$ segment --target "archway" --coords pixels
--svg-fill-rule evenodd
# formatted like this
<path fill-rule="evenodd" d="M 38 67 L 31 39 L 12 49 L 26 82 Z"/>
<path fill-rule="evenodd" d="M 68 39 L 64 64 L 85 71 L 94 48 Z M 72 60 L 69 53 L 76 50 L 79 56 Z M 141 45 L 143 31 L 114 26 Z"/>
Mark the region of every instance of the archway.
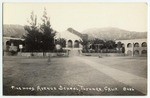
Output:
<path fill-rule="evenodd" d="M 68 40 L 68 48 L 72 48 L 72 40 Z"/>
<path fill-rule="evenodd" d="M 139 54 L 139 50 L 135 50 L 134 53 L 135 56 L 138 56 Z"/>
<path fill-rule="evenodd" d="M 132 55 L 132 51 L 130 50 L 128 50 L 127 53 L 128 56 L 131 56 Z"/>
<path fill-rule="evenodd" d="M 135 47 L 139 47 L 139 43 L 135 43 L 134 46 Z"/>
<path fill-rule="evenodd" d="M 77 40 L 75 40 L 74 44 L 74 48 L 79 48 L 79 41 Z"/>
<path fill-rule="evenodd" d="M 121 52 L 124 53 L 125 53 L 125 46 L 123 42 L 121 45 Z"/>
<path fill-rule="evenodd" d="M 142 50 L 141 54 L 147 54 L 147 50 Z"/>
<path fill-rule="evenodd" d="M 125 47 L 124 43 L 121 43 L 121 47 Z"/>
<path fill-rule="evenodd" d="M 141 46 L 143 47 L 147 47 L 147 43 L 145 42 L 143 42 Z"/>
<path fill-rule="evenodd" d="M 9 50 L 9 46 L 11 45 L 10 41 L 6 41 L 6 52 L 10 51 Z"/>
<path fill-rule="evenodd" d="M 129 43 L 127 45 L 128 48 L 132 47 L 132 45 L 133 44 Z"/>
<path fill-rule="evenodd" d="M 6 41 L 6 45 L 10 45 L 10 41 Z"/>

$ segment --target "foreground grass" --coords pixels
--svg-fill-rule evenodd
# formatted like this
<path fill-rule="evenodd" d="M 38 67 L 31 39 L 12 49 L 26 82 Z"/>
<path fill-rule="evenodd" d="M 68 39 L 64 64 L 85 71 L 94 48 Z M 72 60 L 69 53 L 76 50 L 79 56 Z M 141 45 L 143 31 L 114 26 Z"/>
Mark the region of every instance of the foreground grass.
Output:
<path fill-rule="evenodd" d="M 51 58 L 51 62 L 46 62 L 49 60 L 46 58 L 34 58 L 16 57 L 10 56 L 12 57 L 7 56 L 9 57 L 4 57 L 3 74 L 3 86 L 4 84 L 3 90 L 4 95 L 144 95 L 138 91 L 135 90 L 134 92 L 126 91 L 127 92 L 122 91 L 123 86 L 128 87 L 128 86 L 124 84 L 114 80 L 110 77 L 96 70 L 89 66 L 88 66 L 82 62 L 78 61 L 72 57 L 58 58 Z M 147 69 L 146 60 L 145 58 L 133 58 L 135 59 L 127 58 L 109 58 L 111 57 L 106 58 L 84 57 L 95 62 L 97 62 L 105 65 L 111 67 L 131 73 L 142 77 L 146 77 L 146 73 Z M 121 90 L 113 92 L 104 91 L 102 92 L 90 91 L 85 91 L 73 90 L 69 91 L 65 90 L 39 91 L 21 90 L 11 89 L 12 86 L 19 87 L 32 87 L 36 88 L 37 86 L 50 87 L 55 87 L 59 88 L 60 86 L 69 87 L 79 87 L 79 85 L 86 87 L 98 87 L 103 88 L 106 86 L 112 87 L 112 88 L 116 87 Z"/>

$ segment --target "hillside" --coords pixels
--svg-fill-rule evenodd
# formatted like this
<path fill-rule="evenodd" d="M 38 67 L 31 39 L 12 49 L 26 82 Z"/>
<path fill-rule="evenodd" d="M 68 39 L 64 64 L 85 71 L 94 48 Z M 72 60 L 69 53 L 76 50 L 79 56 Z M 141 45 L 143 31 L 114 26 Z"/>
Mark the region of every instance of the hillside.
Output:
<path fill-rule="evenodd" d="M 26 32 L 24 29 L 24 27 L 20 25 L 3 25 L 3 36 L 6 37 L 19 37 L 19 38 L 23 36 Z"/>
<path fill-rule="evenodd" d="M 80 33 L 84 34 L 88 34 L 89 39 L 99 38 L 101 39 L 112 40 L 116 39 L 117 41 L 117 39 L 121 40 L 132 39 L 136 39 L 147 38 L 147 32 L 141 32 L 129 31 L 117 28 L 111 27 L 107 27 L 105 28 L 93 28 L 85 30 L 82 32 Z M 3 25 L 3 36 L 6 37 L 19 37 L 19 38 L 23 36 L 26 32 L 24 29 L 24 27 L 20 25 Z M 68 30 L 70 30 L 69 28 Z"/>
<path fill-rule="evenodd" d="M 147 32 L 141 32 L 129 31 L 117 28 L 111 27 L 107 27 L 105 28 L 93 28 L 85 30 L 81 33 L 86 34 L 88 34 L 90 40 L 91 39 L 98 38 L 102 39 L 111 40 L 117 39 L 116 40 L 118 39 L 120 40 L 133 39 L 138 39 L 147 38 Z"/>

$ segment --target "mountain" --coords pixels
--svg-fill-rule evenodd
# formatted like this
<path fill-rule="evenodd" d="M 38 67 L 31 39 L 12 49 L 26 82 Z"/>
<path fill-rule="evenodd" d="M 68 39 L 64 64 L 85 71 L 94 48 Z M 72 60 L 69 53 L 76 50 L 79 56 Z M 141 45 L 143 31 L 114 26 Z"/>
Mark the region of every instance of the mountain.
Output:
<path fill-rule="evenodd" d="M 138 39 L 147 38 L 147 32 L 141 32 L 129 31 L 113 27 L 107 27 L 103 28 L 93 28 L 85 30 L 81 33 L 86 34 L 88 34 L 90 40 L 91 39 L 97 38 L 101 39 L 105 40 L 103 39 L 110 40 L 121 40 L 134 39 Z"/>
<path fill-rule="evenodd" d="M 113 27 L 106 27 L 104 28 L 93 28 L 85 30 L 82 32 L 81 33 L 83 34 L 81 34 L 75 30 L 71 28 L 68 28 L 69 31 L 73 31 L 78 35 L 80 36 L 84 34 L 87 34 L 89 39 L 100 38 L 98 39 L 115 40 L 113 39 L 118 40 L 116 39 L 120 40 L 133 39 L 138 39 L 147 38 L 147 32 L 141 32 L 129 31 Z M 3 36 L 6 37 L 18 37 L 20 38 L 28 32 L 26 31 L 25 31 L 23 26 L 19 25 L 3 25 Z"/>
<path fill-rule="evenodd" d="M 26 32 L 24 29 L 24 27 L 20 25 L 3 25 L 3 36 L 6 37 L 14 37 L 19 38 L 17 37 L 21 38 Z"/>

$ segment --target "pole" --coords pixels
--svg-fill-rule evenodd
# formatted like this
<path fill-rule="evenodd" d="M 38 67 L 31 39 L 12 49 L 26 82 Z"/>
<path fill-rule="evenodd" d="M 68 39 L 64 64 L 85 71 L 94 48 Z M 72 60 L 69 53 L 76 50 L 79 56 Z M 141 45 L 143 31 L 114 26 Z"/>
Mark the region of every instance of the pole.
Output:
<path fill-rule="evenodd" d="M 22 53 L 22 49 L 20 49 L 20 53 Z"/>
<path fill-rule="evenodd" d="M 52 55 L 48 54 L 48 64 L 50 64 L 51 60 L 51 56 Z"/>

